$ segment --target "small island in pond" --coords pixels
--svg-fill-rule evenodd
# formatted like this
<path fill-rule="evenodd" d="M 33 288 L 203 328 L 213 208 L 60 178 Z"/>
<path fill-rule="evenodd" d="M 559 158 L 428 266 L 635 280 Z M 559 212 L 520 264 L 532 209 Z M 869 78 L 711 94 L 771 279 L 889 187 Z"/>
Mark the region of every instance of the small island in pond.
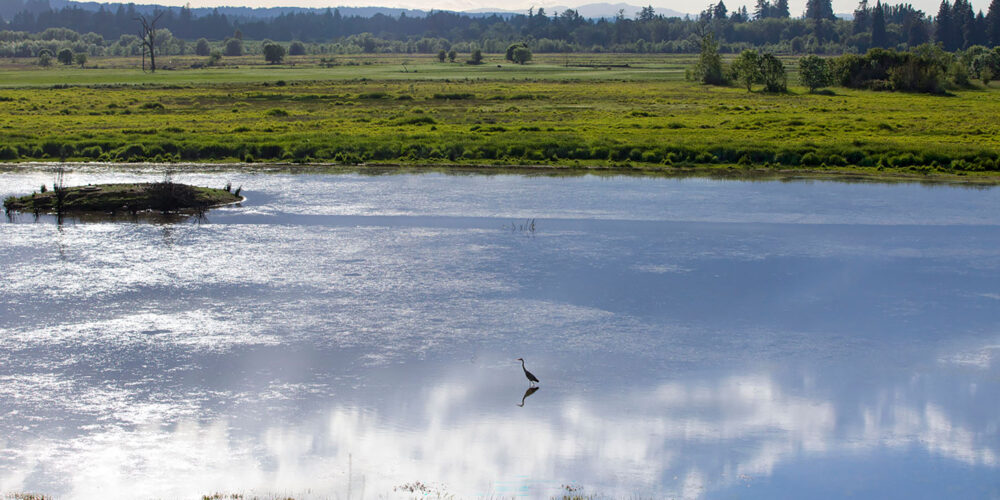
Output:
<path fill-rule="evenodd" d="M 75 212 L 134 213 L 144 211 L 157 211 L 166 212 L 190 210 L 202 210 L 213 207 L 243 201 L 239 188 L 232 192 L 230 186 L 225 189 L 218 189 L 168 182 L 91 185 L 72 187 L 59 187 L 20 197 L 10 197 L 3 201 L 4 211 L 59 213 Z"/>

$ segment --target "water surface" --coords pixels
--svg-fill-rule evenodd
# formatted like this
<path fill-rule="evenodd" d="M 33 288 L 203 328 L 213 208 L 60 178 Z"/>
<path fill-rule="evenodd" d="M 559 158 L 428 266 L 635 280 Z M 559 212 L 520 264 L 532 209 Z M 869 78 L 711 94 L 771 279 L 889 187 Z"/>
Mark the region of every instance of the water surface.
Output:
<path fill-rule="evenodd" d="M 0 492 L 37 491 L 68 498 L 190 498 L 218 491 L 342 499 L 432 495 L 546 498 L 573 491 L 598 497 L 1000 497 L 1000 190 L 940 186 L 597 177 L 300 174 L 207 169 L 173 178 L 207 186 L 242 185 L 247 202 L 210 211 L 203 219 L 86 221 L 20 214 L 0 226 Z M 155 167 L 129 170 L 79 166 L 66 177 L 73 184 L 162 179 Z M 50 168 L 37 166 L 0 171 L 0 197 L 28 192 L 53 179 Z M 530 395 L 517 357 L 542 381 Z"/>

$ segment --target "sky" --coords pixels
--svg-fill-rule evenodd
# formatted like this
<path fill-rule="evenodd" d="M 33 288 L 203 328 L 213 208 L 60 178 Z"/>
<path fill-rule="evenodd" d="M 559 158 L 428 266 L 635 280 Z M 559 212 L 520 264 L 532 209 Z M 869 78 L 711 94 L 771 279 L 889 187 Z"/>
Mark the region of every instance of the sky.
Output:
<path fill-rule="evenodd" d="M 250 7 L 294 6 L 301 7 L 336 7 L 340 6 L 359 7 L 367 6 L 392 7 L 426 10 L 450 10 L 459 11 L 479 9 L 526 10 L 531 7 L 544 7 L 550 15 L 554 13 L 553 8 L 575 7 L 581 5 L 600 2 L 602 0 L 510 0 L 503 2 L 492 0 L 349 0 L 341 3 L 336 0 L 139 0 L 135 3 L 144 3 L 180 6 L 188 3 L 193 7 L 235 6 Z M 679 12 L 698 13 L 718 0 L 691 1 L 687 0 L 666 0 L 652 1 L 628 0 L 623 3 L 640 6 L 651 5 L 655 8 L 672 9 Z M 908 3 L 930 15 L 936 14 L 941 0 L 888 0 L 888 3 Z M 850 13 L 856 8 L 859 0 L 833 0 L 834 13 Z M 789 3 L 792 16 L 797 17 L 805 11 L 805 0 L 791 0 Z M 730 11 L 744 4 L 751 13 L 756 0 L 743 2 L 736 0 L 724 2 Z M 973 9 L 986 11 L 988 7 L 988 0 L 972 0 Z M 622 0 L 604 0 L 608 3 L 620 3 Z M 874 5 L 875 1 L 871 0 L 870 4 Z"/>

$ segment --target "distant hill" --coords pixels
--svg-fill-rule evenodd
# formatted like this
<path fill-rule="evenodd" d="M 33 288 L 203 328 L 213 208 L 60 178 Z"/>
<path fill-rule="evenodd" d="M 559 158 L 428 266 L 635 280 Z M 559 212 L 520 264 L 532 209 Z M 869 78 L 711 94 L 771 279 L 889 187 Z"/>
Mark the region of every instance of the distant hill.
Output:
<path fill-rule="evenodd" d="M 620 11 L 624 11 L 624 17 L 633 18 L 640 12 L 643 7 L 622 3 L 591 3 L 574 8 L 565 6 L 545 7 L 546 15 L 552 15 L 570 9 L 576 10 L 581 16 L 594 19 L 604 18 L 613 19 Z M 490 14 L 494 13 L 503 14 L 526 14 L 527 10 L 479 9 L 464 11 L 472 13 Z M 668 17 L 684 17 L 690 14 L 666 8 L 655 7 L 656 14 Z"/>
<path fill-rule="evenodd" d="M 109 11 L 115 11 L 119 5 L 127 5 L 128 2 L 110 3 L 102 3 L 90 1 L 80 2 L 69 0 L 0 0 L 0 16 L 7 18 L 23 10 L 39 13 L 49 9 L 58 10 L 68 6 L 96 12 L 102 8 Z M 202 17 L 216 11 L 231 18 L 252 19 L 268 19 L 289 13 L 324 12 L 328 8 L 282 7 L 256 8 L 232 6 L 222 6 L 220 7 L 192 8 L 191 12 L 196 17 Z M 410 9 L 378 7 L 335 7 L 344 16 L 372 17 L 377 14 L 399 17 L 404 12 L 407 16 L 422 17 L 428 15 L 426 11 Z M 135 4 L 136 12 L 147 13 L 156 10 L 164 10 L 181 11 L 180 7 L 151 4 Z"/>
<path fill-rule="evenodd" d="M 106 10 L 113 11 L 127 2 L 115 3 L 102 3 L 91 1 L 55 0 L 0 0 L 0 17 L 9 18 L 19 12 L 26 10 L 37 13 L 51 9 L 58 10 L 68 6 L 90 11 Z M 278 7 L 256 8 L 231 6 L 191 8 L 191 12 L 197 18 L 217 12 L 231 18 L 246 19 L 269 19 L 290 13 L 324 12 L 328 8 L 288 7 Z M 546 14 L 551 16 L 569 9 L 574 9 L 583 17 L 592 19 L 613 18 L 622 10 L 626 18 L 634 18 L 643 7 L 624 3 L 591 3 L 574 8 L 565 6 L 545 7 Z M 335 7 L 344 16 L 372 17 L 378 14 L 397 17 L 404 13 L 412 17 L 425 17 L 429 11 L 413 9 L 378 7 Z M 473 16 L 527 14 L 527 10 L 486 9 L 463 10 L 463 13 Z M 180 7 L 171 7 L 155 4 L 135 4 L 136 12 L 147 13 L 157 10 L 171 10 L 179 13 Z M 669 17 L 683 17 L 689 14 L 666 8 L 655 8 L 657 14 Z"/>

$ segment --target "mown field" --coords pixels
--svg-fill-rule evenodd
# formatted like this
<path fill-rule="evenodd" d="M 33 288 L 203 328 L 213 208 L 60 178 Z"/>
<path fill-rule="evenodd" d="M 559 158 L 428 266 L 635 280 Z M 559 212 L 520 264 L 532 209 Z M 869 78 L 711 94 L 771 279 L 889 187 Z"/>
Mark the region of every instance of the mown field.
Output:
<path fill-rule="evenodd" d="M 489 57 L 485 66 L 439 63 L 428 58 L 350 57 L 326 68 L 307 58 L 275 68 L 247 62 L 237 67 L 162 70 L 153 75 L 127 68 L 127 60 L 93 61 L 102 68 L 41 70 L 0 65 L 0 158 L 6 161 L 52 160 L 135 162 L 324 162 L 359 164 L 538 165 L 656 171 L 695 169 L 801 170 L 969 178 L 993 181 L 1000 166 L 1000 90 L 994 87 L 963 90 L 944 96 L 834 89 L 828 94 L 811 94 L 794 85 L 789 94 L 748 93 L 745 89 L 701 86 L 682 79 L 691 56 L 574 55 L 540 57 L 536 63 L 520 67 Z M 610 69 L 599 64 L 629 64 Z"/>

